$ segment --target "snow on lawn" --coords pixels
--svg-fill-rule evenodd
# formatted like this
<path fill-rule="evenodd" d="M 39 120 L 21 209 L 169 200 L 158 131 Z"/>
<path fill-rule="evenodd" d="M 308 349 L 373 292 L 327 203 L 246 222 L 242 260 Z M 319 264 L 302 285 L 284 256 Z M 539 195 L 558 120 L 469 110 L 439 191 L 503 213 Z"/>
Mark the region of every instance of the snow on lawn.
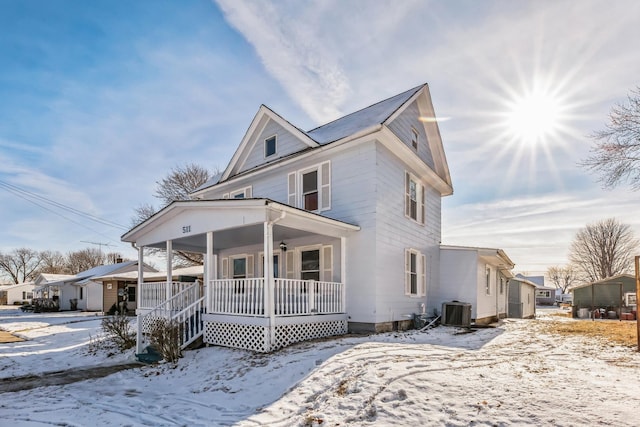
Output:
<path fill-rule="evenodd" d="M 550 318 L 536 320 L 505 320 L 499 328 L 482 329 L 469 333 L 458 328 L 439 327 L 426 332 L 391 333 L 368 336 L 351 336 L 298 344 L 269 355 L 217 347 L 188 351 L 174 369 L 169 363 L 118 372 L 107 377 L 4 394 L 0 408 L 0 424 L 15 426 L 68 425 L 79 426 L 124 425 L 137 426 L 180 425 L 198 426 L 225 425 L 323 426 L 380 425 L 558 425 L 633 424 L 640 404 L 640 355 L 635 350 L 579 338 L 561 338 L 544 332 Z M 20 332 L 29 342 L 0 344 L 0 361 L 4 378 L 6 367 L 13 372 L 45 372 L 42 365 L 80 367 L 112 363 L 105 355 L 91 356 L 86 351 L 88 337 L 99 333 L 100 319 L 88 320 L 79 313 L 62 318 L 62 314 L 42 314 L 40 318 L 0 310 L 0 327 L 20 328 L 20 321 L 49 323 L 35 336 Z M 117 357 L 116 361 L 131 361 L 131 352 Z"/>

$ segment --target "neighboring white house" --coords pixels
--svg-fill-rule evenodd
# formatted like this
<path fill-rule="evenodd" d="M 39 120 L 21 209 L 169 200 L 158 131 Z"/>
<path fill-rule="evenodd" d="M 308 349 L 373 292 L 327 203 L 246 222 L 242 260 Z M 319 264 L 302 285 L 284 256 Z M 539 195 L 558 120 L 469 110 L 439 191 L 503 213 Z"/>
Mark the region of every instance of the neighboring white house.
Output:
<path fill-rule="evenodd" d="M 471 304 L 471 321 L 480 324 L 487 324 L 507 316 L 507 281 L 513 277 L 511 271 L 514 265 L 505 252 L 499 249 L 441 245 L 440 250 L 440 280 L 433 282 L 428 294 L 428 306 L 430 310 L 440 311 L 442 303 L 457 301 Z"/>
<path fill-rule="evenodd" d="M 508 294 L 508 317 L 515 318 L 534 318 L 536 313 L 536 291 L 537 287 L 535 283 L 521 277 L 516 276 L 516 277 L 509 279 Z"/>
<path fill-rule="evenodd" d="M 418 313 L 427 302 L 427 288 L 436 285 L 440 277 L 441 197 L 452 194 L 452 185 L 428 86 L 424 84 L 314 129 L 304 132 L 265 106 L 260 107 L 225 171 L 192 193 L 193 200 L 174 202 L 123 235 L 122 240 L 137 245 L 142 263 L 144 247 L 191 251 L 204 254 L 207 293 L 192 304 L 202 304 L 204 341 L 208 343 L 270 351 L 296 341 L 352 331 L 386 331 L 410 326 L 412 313 Z M 145 317 L 154 307 L 141 298 L 138 313 Z M 165 286 L 166 298 L 174 298 L 173 286 Z M 138 325 L 149 323 L 143 317 Z"/>
<path fill-rule="evenodd" d="M 110 273 L 100 276 L 93 276 L 93 281 L 102 283 L 103 295 L 103 311 L 108 313 L 112 306 L 126 302 L 127 310 L 134 313 L 138 307 L 137 294 L 138 270 L 133 271 L 117 272 Z M 204 271 L 203 265 L 181 268 L 172 269 L 172 281 L 180 282 L 186 280 L 193 281 L 197 279 L 202 283 Z M 167 272 L 157 271 L 146 265 L 143 275 L 145 283 L 167 281 Z"/>
<path fill-rule="evenodd" d="M 137 261 L 127 261 L 118 263 L 99 266 L 79 273 L 75 275 L 53 275 L 41 274 L 36 280 L 37 286 L 35 290 L 36 296 L 40 298 L 50 299 L 58 302 L 59 309 L 64 311 L 69 310 L 98 311 L 103 311 L 103 289 L 102 282 L 94 280 L 94 277 L 103 276 L 109 274 L 123 273 L 129 271 L 136 271 L 138 268 Z"/>
<path fill-rule="evenodd" d="M 4 304 L 13 305 L 15 304 L 30 303 L 33 297 L 34 282 L 26 282 L 24 283 L 0 286 L 0 305 Z"/>

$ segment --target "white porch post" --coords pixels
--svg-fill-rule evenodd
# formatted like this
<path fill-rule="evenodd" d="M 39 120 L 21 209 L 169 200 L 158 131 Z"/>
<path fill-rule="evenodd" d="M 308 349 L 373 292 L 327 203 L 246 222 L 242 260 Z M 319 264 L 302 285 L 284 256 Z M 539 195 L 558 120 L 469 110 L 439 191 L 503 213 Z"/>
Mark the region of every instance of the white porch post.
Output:
<path fill-rule="evenodd" d="M 137 307 L 139 307 L 142 300 L 142 285 L 144 282 L 144 260 L 143 247 L 138 247 L 138 278 L 137 282 L 136 295 Z"/>
<path fill-rule="evenodd" d="M 206 298 L 205 303 L 205 310 L 208 314 L 209 308 L 211 295 L 210 282 L 214 279 L 215 275 L 214 271 L 215 263 L 214 265 L 213 246 L 214 241 L 213 238 L 213 232 L 209 231 L 206 235 L 206 245 L 205 268 L 204 274 L 205 282 L 205 294 Z"/>
<path fill-rule="evenodd" d="M 172 251 L 172 240 L 168 240 L 166 243 L 167 268 L 167 274 L 166 297 L 167 302 L 172 296 L 172 260 L 173 256 Z"/>
<path fill-rule="evenodd" d="M 273 223 L 266 221 L 264 223 L 264 263 L 263 267 L 265 286 L 264 302 L 265 310 L 265 315 L 269 316 L 269 321 L 270 341 L 269 348 L 271 349 L 275 343 L 275 308 L 273 299 L 275 287 L 273 269 Z"/>
<path fill-rule="evenodd" d="M 144 282 L 144 277 L 143 273 L 144 271 L 143 264 L 144 256 L 143 251 L 144 247 L 138 247 L 138 278 L 136 292 L 136 304 L 139 308 L 141 304 L 142 292 L 142 285 Z M 141 354 L 142 350 L 142 336 L 143 332 L 142 327 L 142 316 L 140 313 L 139 309 L 137 309 L 137 323 L 136 346 L 136 352 Z"/>
<path fill-rule="evenodd" d="M 342 293 L 342 309 L 345 313 L 347 304 L 346 299 L 346 237 L 341 237 L 341 271 Z"/>

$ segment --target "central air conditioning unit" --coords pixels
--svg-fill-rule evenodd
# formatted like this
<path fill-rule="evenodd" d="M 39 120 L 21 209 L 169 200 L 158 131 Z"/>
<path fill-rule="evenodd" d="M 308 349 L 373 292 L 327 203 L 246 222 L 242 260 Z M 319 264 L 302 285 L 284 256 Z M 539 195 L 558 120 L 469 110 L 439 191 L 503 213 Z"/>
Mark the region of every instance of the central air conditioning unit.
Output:
<path fill-rule="evenodd" d="M 467 327 L 471 325 L 471 304 L 457 301 L 453 301 L 451 302 L 446 302 L 442 304 L 442 311 L 441 324 L 447 326 L 460 326 Z"/>

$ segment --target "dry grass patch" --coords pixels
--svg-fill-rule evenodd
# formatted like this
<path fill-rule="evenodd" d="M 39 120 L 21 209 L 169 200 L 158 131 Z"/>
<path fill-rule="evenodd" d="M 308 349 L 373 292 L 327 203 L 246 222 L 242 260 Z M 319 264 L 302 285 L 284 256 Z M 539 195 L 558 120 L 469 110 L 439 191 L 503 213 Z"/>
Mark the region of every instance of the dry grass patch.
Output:
<path fill-rule="evenodd" d="M 581 335 L 593 338 L 602 338 L 624 346 L 634 347 L 637 346 L 637 326 L 636 322 L 625 321 L 589 320 L 578 320 L 569 322 L 553 322 L 548 325 L 548 332 L 563 336 L 570 336 Z"/>

